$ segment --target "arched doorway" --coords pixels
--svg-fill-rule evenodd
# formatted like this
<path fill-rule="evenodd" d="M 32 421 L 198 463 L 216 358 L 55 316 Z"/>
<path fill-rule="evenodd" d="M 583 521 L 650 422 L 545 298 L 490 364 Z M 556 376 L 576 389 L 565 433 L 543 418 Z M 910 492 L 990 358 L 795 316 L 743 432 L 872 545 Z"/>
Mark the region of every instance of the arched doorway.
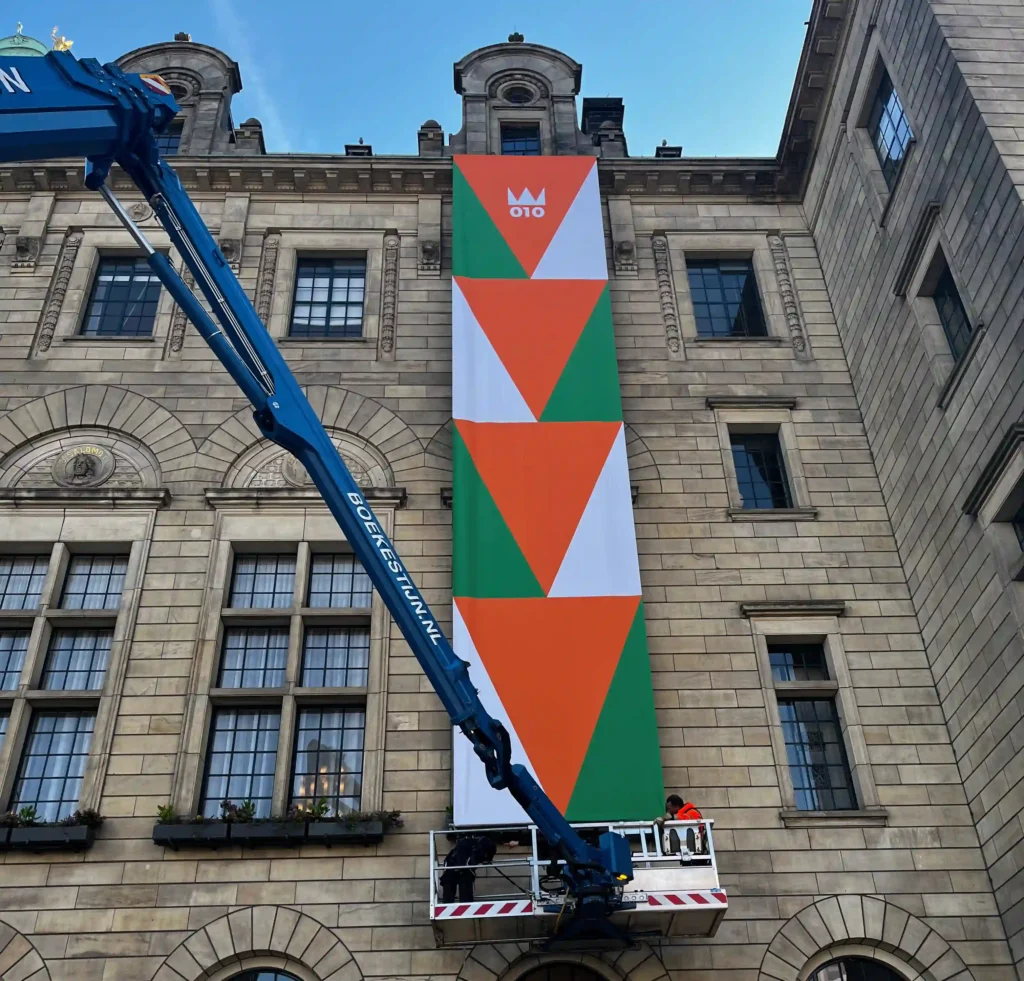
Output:
<path fill-rule="evenodd" d="M 807 981 L 905 981 L 902 977 L 881 961 L 860 957 L 846 957 L 831 962 L 816 970 Z"/>
<path fill-rule="evenodd" d="M 233 977 L 230 981 L 300 981 L 294 975 L 272 968 L 256 968 L 258 969 L 249 970 Z"/>
<path fill-rule="evenodd" d="M 606 979 L 591 969 L 576 963 L 555 962 L 548 964 L 543 964 L 520 977 L 517 981 L 606 981 Z"/>

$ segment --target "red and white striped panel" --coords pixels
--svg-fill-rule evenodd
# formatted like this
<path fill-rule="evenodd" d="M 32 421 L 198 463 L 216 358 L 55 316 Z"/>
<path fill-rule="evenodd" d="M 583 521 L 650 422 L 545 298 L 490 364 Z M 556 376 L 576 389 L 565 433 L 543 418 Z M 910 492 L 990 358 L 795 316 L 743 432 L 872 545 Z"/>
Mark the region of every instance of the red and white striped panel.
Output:
<path fill-rule="evenodd" d="M 516 901 L 480 902 L 435 905 L 433 912 L 433 919 L 466 919 L 532 915 L 534 911 L 534 905 L 532 900 L 520 900 Z"/>
<path fill-rule="evenodd" d="M 703 890 L 694 892 L 666 893 L 654 893 L 648 894 L 647 904 L 648 908 L 665 908 L 670 909 L 682 907 L 728 907 L 727 894 L 721 890 Z"/>

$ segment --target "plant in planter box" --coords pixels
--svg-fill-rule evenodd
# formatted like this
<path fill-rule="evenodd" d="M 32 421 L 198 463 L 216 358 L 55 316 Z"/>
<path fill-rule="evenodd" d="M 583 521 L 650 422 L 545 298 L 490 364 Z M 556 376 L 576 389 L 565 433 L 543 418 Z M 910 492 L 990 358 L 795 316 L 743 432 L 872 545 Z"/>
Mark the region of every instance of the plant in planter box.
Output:
<path fill-rule="evenodd" d="M 153 827 L 152 839 L 154 843 L 170 847 L 175 850 L 180 847 L 217 847 L 227 843 L 229 831 L 228 823 L 198 814 L 191 818 L 177 817 L 171 804 L 158 807 L 158 823 Z"/>
<path fill-rule="evenodd" d="M 396 827 L 401 827 L 403 822 L 399 811 L 378 811 L 372 812 L 348 811 L 318 822 L 311 822 L 309 826 L 309 838 L 323 844 L 373 844 L 381 842 L 386 831 Z"/>
<path fill-rule="evenodd" d="M 227 819 L 227 815 L 231 815 L 231 841 L 242 846 L 283 846 L 300 844 L 305 838 L 306 831 L 304 821 L 292 819 L 291 813 L 284 819 L 259 819 L 256 815 L 256 805 L 250 800 L 246 800 L 240 805 L 235 805 L 228 801 L 222 802 L 222 811 Z"/>
<path fill-rule="evenodd" d="M 29 806 L 21 809 L 16 816 L 17 824 L 10 829 L 7 846 L 12 850 L 33 851 L 64 850 L 84 850 L 92 844 L 96 830 L 103 822 L 103 817 L 94 809 L 78 810 L 54 823 L 39 823 L 36 808 Z"/>

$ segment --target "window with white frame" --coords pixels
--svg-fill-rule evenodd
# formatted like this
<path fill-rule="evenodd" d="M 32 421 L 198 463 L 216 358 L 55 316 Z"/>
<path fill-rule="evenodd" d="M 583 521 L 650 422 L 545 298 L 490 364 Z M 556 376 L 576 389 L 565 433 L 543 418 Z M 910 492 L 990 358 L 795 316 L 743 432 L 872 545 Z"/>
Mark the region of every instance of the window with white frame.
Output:
<path fill-rule="evenodd" d="M 290 806 L 306 808 L 323 799 L 332 815 L 360 809 L 362 802 L 367 696 L 369 681 L 372 590 L 366 572 L 350 552 L 311 548 L 303 542 L 298 551 L 239 552 L 233 556 L 225 606 L 220 612 L 222 629 L 215 677 L 199 812 L 211 818 L 220 815 L 222 803 L 251 801 L 259 818 Z"/>
<path fill-rule="evenodd" d="M 0 782 L 11 787 L 6 809 L 33 808 L 38 821 L 59 821 L 79 807 L 100 699 L 107 685 L 113 642 L 123 610 L 123 597 L 129 565 L 128 544 L 121 549 L 107 544 L 103 552 L 71 551 L 64 544 L 53 547 L 48 554 L 0 554 L 0 714 L 7 739 L 13 723 L 21 733 L 11 746 L 0 747 Z M 9 784 L 3 778 L 4 769 L 13 775 Z M 20 746 L 17 758 L 8 750 Z M 33 629 L 40 619 L 42 629 Z"/>

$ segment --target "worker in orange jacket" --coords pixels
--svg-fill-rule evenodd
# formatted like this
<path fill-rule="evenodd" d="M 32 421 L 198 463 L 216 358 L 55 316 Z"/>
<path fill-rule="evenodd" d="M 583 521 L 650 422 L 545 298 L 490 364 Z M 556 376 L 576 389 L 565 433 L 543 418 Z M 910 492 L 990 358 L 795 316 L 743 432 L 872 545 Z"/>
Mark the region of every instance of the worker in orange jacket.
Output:
<path fill-rule="evenodd" d="M 663 851 L 667 854 L 676 854 L 681 851 L 679 837 L 676 829 L 671 828 L 665 829 L 664 824 L 667 820 L 690 821 L 702 821 L 702 815 L 693 803 L 683 801 L 677 794 L 672 794 L 666 800 L 666 812 L 664 816 L 658 819 L 658 823 L 663 829 Z M 691 855 L 697 853 L 697 833 L 693 827 L 688 827 L 685 833 L 687 849 Z M 704 837 L 703 825 L 699 827 L 702 846 Z"/>

